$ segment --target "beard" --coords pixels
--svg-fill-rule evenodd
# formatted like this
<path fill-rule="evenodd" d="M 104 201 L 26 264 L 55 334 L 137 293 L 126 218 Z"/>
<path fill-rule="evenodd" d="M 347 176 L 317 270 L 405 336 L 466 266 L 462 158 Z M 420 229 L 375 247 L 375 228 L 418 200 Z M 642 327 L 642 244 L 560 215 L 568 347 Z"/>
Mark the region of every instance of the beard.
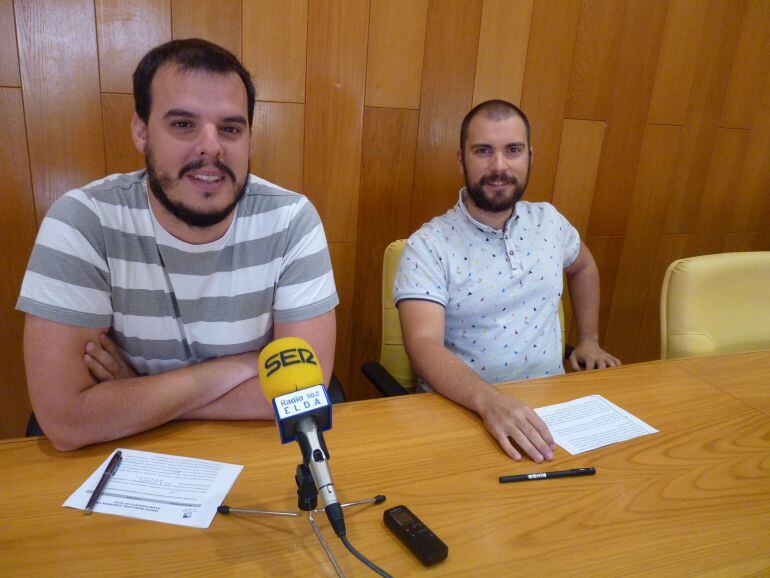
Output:
<path fill-rule="evenodd" d="M 529 178 L 531 163 L 530 159 L 528 166 L 526 175 L 524 181 L 520 183 L 517 178 L 505 172 L 500 173 L 494 172 L 486 174 L 476 183 L 471 183 L 467 175 L 463 160 L 463 170 L 467 192 L 477 207 L 484 211 L 492 213 L 498 213 L 512 210 L 523 195 L 526 189 Z M 513 194 L 509 195 L 502 191 L 494 193 L 491 197 L 483 190 L 484 185 L 497 181 L 500 181 L 515 187 Z"/>
<path fill-rule="evenodd" d="M 150 191 L 166 210 L 182 222 L 192 227 L 205 228 L 218 224 L 228 217 L 234 210 L 246 192 L 250 170 L 250 164 L 248 165 L 246 175 L 238 193 L 230 204 L 218 211 L 200 211 L 186 205 L 181 201 L 174 201 L 168 196 L 166 189 L 171 187 L 175 181 L 172 177 L 163 174 L 158 171 L 153 152 L 148 145 L 145 150 L 145 158 Z M 181 180 L 185 174 L 202 167 L 206 164 L 202 159 L 184 165 L 180 170 L 176 180 Z M 233 183 L 237 185 L 237 179 L 232 169 L 216 158 L 212 165 L 223 172 Z"/>

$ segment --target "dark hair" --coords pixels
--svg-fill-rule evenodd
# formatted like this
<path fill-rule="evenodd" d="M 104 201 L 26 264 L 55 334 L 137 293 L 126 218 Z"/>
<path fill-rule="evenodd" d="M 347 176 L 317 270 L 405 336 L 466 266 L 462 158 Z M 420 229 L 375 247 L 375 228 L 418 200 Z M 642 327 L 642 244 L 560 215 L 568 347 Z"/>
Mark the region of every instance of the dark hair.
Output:
<path fill-rule="evenodd" d="M 153 48 L 142 58 L 133 74 L 133 88 L 136 114 L 147 124 L 151 107 L 151 83 L 158 69 L 166 63 L 176 64 L 181 70 L 200 70 L 224 74 L 230 72 L 237 73 L 245 85 L 247 95 L 248 117 L 249 128 L 252 124 L 255 100 L 255 89 L 249 73 L 231 52 L 211 42 L 196 38 L 171 41 Z"/>
<path fill-rule="evenodd" d="M 527 144 L 529 147 L 530 137 L 530 123 L 523 111 L 513 104 L 507 101 L 496 99 L 482 102 L 470 110 L 464 118 L 461 125 L 460 140 L 460 151 L 464 156 L 464 146 L 467 139 L 470 122 L 477 116 L 482 113 L 489 118 L 496 121 L 503 120 L 512 116 L 517 116 L 522 119 L 526 130 Z"/>

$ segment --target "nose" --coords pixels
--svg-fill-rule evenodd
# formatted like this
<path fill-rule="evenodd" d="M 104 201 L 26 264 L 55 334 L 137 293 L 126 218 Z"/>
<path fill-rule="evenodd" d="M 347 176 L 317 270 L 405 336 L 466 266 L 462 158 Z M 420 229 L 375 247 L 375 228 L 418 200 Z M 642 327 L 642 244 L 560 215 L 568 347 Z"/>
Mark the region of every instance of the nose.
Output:
<path fill-rule="evenodd" d="M 496 172 L 501 172 L 505 171 L 507 167 L 505 161 L 503 154 L 498 152 L 493 154 L 490 160 L 490 169 Z"/>
<path fill-rule="evenodd" d="M 221 158 L 223 151 L 222 145 L 217 127 L 212 124 L 207 124 L 203 126 L 196 144 L 196 153 L 198 156 L 216 159 Z"/>

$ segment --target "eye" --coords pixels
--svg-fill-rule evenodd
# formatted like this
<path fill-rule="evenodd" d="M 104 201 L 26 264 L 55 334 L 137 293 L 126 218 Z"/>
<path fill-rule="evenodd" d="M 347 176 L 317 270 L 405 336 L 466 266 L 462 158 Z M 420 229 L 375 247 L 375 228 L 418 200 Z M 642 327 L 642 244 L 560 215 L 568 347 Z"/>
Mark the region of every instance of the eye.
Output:
<path fill-rule="evenodd" d="M 227 134 L 235 136 L 239 135 L 242 131 L 240 127 L 231 125 L 226 125 L 221 128 L 221 131 Z"/>
<path fill-rule="evenodd" d="M 476 155 L 481 155 L 488 154 L 490 151 L 489 147 L 477 147 L 474 151 Z"/>
<path fill-rule="evenodd" d="M 191 128 L 192 124 L 188 121 L 184 120 L 179 120 L 171 122 L 171 126 L 175 128 L 184 129 Z"/>

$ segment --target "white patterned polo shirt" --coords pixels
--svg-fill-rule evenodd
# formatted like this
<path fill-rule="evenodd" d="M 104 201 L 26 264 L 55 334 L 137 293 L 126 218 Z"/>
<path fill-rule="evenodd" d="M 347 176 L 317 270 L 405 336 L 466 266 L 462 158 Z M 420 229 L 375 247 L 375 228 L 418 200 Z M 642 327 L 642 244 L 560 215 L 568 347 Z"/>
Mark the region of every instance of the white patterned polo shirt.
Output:
<path fill-rule="evenodd" d="M 425 224 L 410 237 L 403 253 L 395 279 L 393 292 L 394 302 L 411 299 L 434 301 L 445 308 L 445 346 L 490 384 L 563 373 L 561 331 L 558 309 L 563 290 L 563 270 L 574 262 L 580 250 L 580 239 L 577 230 L 549 203 L 517 202 L 513 215 L 502 230 L 496 230 L 477 221 L 468 213 L 464 200 L 467 193 L 464 187 L 455 207 Z"/>

